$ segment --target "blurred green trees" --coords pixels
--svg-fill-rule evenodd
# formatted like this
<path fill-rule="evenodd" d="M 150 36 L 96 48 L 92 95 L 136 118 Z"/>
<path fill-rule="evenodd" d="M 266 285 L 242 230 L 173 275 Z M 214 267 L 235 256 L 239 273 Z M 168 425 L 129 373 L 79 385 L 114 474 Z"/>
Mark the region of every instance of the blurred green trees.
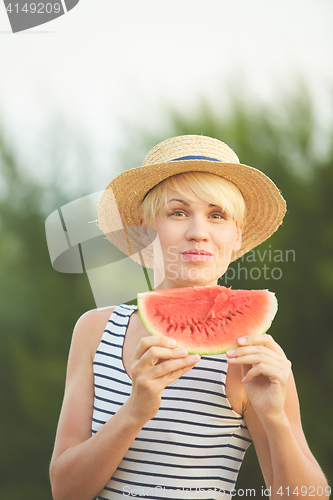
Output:
<path fill-rule="evenodd" d="M 220 283 L 237 288 L 268 288 L 276 293 L 279 303 L 279 311 L 270 332 L 282 346 L 292 363 L 299 394 L 303 426 L 310 446 L 331 483 L 333 483 L 333 431 L 332 427 L 333 347 L 332 323 L 333 283 L 333 124 L 319 127 L 309 95 L 303 90 L 281 100 L 278 106 L 272 107 L 256 103 L 251 106 L 233 97 L 228 113 L 203 102 L 191 116 L 171 111 L 167 125 L 157 133 L 146 130 L 128 130 L 130 148 L 124 152 L 124 166 L 139 166 L 142 162 L 142 150 L 147 151 L 159 141 L 174 135 L 195 133 L 215 137 L 229 144 L 237 153 L 241 161 L 263 171 L 275 181 L 287 201 L 288 209 L 283 226 L 251 256 L 247 255 L 230 266 L 226 284 L 224 277 Z M 62 398 L 67 358 L 72 329 L 79 315 L 95 305 L 86 275 L 60 274 L 52 269 L 47 250 L 44 228 L 45 218 L 64 203 L 89 193 L 89 183 L 80 186 L 70 199 L 63 193 L 60 181 L 54 186 L 40 185 L 21 169 L 15 154 L 1 134 L 0 139 L 1 184 L 0 189 L 0 343 L 1 400 L 0 429 L 1 498 L 45 500 L 51 498 L 48 476 L 48 467 Z M 255 488 L 260 492 L 263 481 L 251 446 L 240 473 L 238 488 Z"/>
<path fill-rule="evenodd" d="M 25 498 L 40 500 L 51 498 L 48 476 L 48 469 L 64 386 L 66 364 L 72 328 L 80 314 L 94 305 L 86 275 L 69 275 L 56 273 L 51 267 L 45 237 L 45 219 L 51 211 L 64 203 L 65 196 L 58 187 L 38 185 L 22 167 L 2 133 L 0 140 L 1 195 L 0 200 L 0 365 L 1 380 L 0 391 L 1 396 L 0 425 L 0 497 L 18 500 Z M 61 170 L 53 174 L 61 177 Z"/>

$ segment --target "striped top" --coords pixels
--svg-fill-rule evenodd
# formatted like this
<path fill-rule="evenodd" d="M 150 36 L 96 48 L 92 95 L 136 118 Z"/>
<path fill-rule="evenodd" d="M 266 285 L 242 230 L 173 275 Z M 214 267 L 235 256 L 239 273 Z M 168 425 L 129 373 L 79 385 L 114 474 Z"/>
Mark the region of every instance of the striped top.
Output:
<path fill-rule="evenodd" d="M 96 499 L 124 500 L 124 496 L 132 497 L 137 496 L 150 500 L 165 499 L 230 499 L 245 452 L 251 441 L 243 417 L 233 410 L 225 395 L 225 387 L 227 364 L 225 355 L 203 356 L 196 366 L 164 389 L 160 407 L 155 417 L 148 421 L 138 434 L 109 482 L 99 494 Z M 96 433 L 117 411 L 130 395 L 132 382 L 124 367 L 122 355 L 123 344 L 130 316 L 136 310 L 136 306 L 121 305 L 116 307 L 109 320 L 94 358 L 95 397 L 92 424 L 92 434 Z"/>

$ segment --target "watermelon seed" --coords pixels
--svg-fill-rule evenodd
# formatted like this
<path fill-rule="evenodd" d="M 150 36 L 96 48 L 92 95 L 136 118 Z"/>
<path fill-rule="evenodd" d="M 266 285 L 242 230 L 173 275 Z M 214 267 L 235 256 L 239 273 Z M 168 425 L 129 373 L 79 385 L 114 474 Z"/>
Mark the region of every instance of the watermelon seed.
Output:
<path fill-rule="evenodd" d="M 229 316 L 226 318 L 231 321 L 233 319 Z"/>

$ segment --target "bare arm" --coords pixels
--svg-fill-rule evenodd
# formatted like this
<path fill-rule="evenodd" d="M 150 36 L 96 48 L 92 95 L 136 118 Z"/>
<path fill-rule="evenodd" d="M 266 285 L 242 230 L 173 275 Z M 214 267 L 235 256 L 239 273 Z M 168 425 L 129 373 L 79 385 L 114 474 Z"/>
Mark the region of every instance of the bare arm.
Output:
<path fill-rule="evenodd" d="M 96 338 L 100 339 L 107 320 L 101 311 L 90 311 L 80 318 L 74 330 L 68 363 L 65 392 L 50 469 L 50 476 L 54 500 L 92 500 L 105 486 L 143 425 L 156 414 L 159 408 L 162 390 L 167 385 L 192 368 L 199 358 L 192 357 L 167 344 L 167 340 L 154 337 L 146 337 L 141 340 L 135 352 L 132 365 L 133 386 L 131 396 L 118 411 L 95 435 L 91 437 L 91 427 L 94 393 L 92 361 L 96 347 Z"/>
<path fill-rule="evenodd" d="M 242 368 L 242 374 L 248 398 L 245 408 L 244 414 L 248 428 L 253 440 L 267 487 L 271 489 L 270 499 L 276 500 L 286 496 L 292 498 L 307 497 L 311 494 L 312 498 L 328 498 L 329 489 L 324 475 L 308 447 L 302 428 L 297 394 L 293 376 L 291 372 L 291 365 L 282 350 L 269 335 L 251 337 L 230 355 L 228 362 L 232 364 L 240 364 Z"/>

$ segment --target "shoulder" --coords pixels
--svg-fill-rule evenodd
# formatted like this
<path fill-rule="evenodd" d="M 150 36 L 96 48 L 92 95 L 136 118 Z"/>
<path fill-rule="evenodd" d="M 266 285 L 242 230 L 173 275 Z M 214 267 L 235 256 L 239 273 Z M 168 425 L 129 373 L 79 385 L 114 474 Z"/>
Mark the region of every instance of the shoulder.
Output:
<path fill-rule="evenodd" d="M 71 347 L 71 351 L 85 350 L 90 357 L 93 358 L 99 344 L 108 321 L 116 306 L 110 306 L 102 308 L 90 310 L 84 313 L 77 321 L 74 328 Z"/>
<path fill-rule="evenodd" d="M 82 332 L 91 333 L 97 328 L 105 327 L 108 320 L 116 307 L 117 306 L 111 306 L 98 309 L 92 309 L 86 312 L 78 319 L 74 329 L 74 331 L 78 331 Z"/>

